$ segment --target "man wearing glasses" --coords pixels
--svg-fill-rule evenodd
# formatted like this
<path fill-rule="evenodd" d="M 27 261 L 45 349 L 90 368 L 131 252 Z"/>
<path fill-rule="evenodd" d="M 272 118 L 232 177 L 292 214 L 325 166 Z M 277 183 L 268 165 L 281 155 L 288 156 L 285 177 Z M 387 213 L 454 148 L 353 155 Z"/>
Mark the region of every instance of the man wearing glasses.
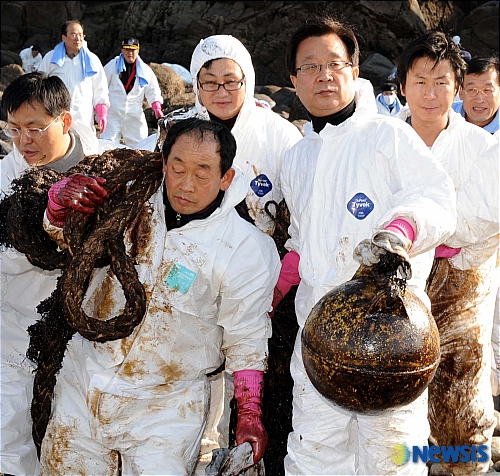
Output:
<path fill-rule="evenodd" d="M 200 117 L 222 123 L 230 129 L 237 141 L 237 152 L 235 163 L 243 172 L 248 181 L 249 186 L 246 203 L 250 215 L 259 229 L 268 234 L 272 234 L 274 230 L 274 221 L 264 209 L 266 203 L 271 200 L 278 203 L 283 199 L 279 179 L 279 174 L 284 153 L 302 137 L 297 128 L 285 119 L 270 110 L 258 106 L 254 98 L 255 74 L 250 54 L 239 40 L 229 35 L 216 35 L 201 40 L 192 55 L 190 70 L 193 80 L 193 88 L 196 95 L 196 112 Z"/>
<path fill-rule="evenodd" d="M 378 261 L 381 254 L 387 252 L 397 253 L 411 263 L 412 277 L 408 276 L 407 285 L 429 306 L 429 301 L 424 292 L 425 279 L 432 264 L 433 248 L 453 231 L 455 223 L 455 193 L 452 182 L 415 132 L 401 121 L 377 113 L 372 88 L 359 88 L 359 46 L 352 28 L 330 17 L 311 19 L 293 34 L 287 48 L 286 65 L 298 96 L 311 116 L 311 123 L 305 125 L 306 136 L 285 155 L 281 174 L 282 188 L 291 216 L 287 248 L 301 258 L 298 268 L 300 281 L 295 300 L 299 332 L 291 362 L 291 373 L 294 380 L 293 401 L 293 432 L 289 434 L 285 470 L 287 475 L 351 475 L 428 474 L 424 462 L 398 466 L 391 459 L 392 448 L 397 444 L 426 446 L 429 433 L 426 391 L 410 404 L 385 410 L 376 415 L 346 410 L 324 397 L 313 385 L 306 372 L 302 359 L 300 335 L 311 309 L 326 292 L 351 279 L 361 262 L 368 266 Z"/>
<path fill-rule="evenodd" d="M 500 97 L 500 69 L 498 57 L 476 57 L 467 63 L 467 71 L 465 75 L 464 82 L 459 93 L 462 101 L 455 102 L 452 106 L 453 110 L 461 114 L 469 122 L 481 127 L 492 134 L 497 134 L 500 129 L 499 109 Z"/>
<path fill-rule="evenodd" d="M 78 20 L 71 20 L 62 25 L 61 30 L 62 41 L 52 50 L 45 55 L 38 70 L 49 75 L 59 76 L 69 90 L 71 98 L 71 112 L 73 119 L 73 127 L 80 134 L 86 155 L 95 154 L 98 148 L 96 133 L 94 126 L 94 110 L 98 117 L 98 123 L 101 134 L 105 130 L 107 122 L 107 112 L 110 105 L 107 80 L 101 63 L 98 57 L 87 48 L 83 26 Z"/>
<path fill-rule="evenodd" d="M 258 106 L 254 98 L 255 72 L 250 54 L 243 44 L 236 38 L 230 35 L 215 35 L 201 40 L 193 52 L 190 68 L 196 100 L 195 109 L 191 112 L 204 119 L 211 119 L 229 128 L 236 139 L 237 149 L 234 164 L 242 170 L 248 187 L 244 203 L 252 220 L 262 232 L 272 235 L 275 227 L 274 220 L 265 210 L 266 203 L 270 201 L 280 203 L 283 198 L 279 177 L 283 158 L 287 150 L 303 137 L 295 126 L 271 110 Z M 229 404 L 232 394 L 232 378 L 221 373 L 213 376 L 211 381 L 212 395 L 221 395 L 213 398 L 201 452 L 202 458 L 213 447 L 228 446 L 229 419 L 230 413 Z M 270 207 L 270 213 L 274 212 L 274 207 Z"/>
<path fill-rule="evenodd" d="M 46 271 L 32 265 L 25 255 L 11 248 L 0 249 L 1 277 L 1 297 L 0 304 L 1 326 L 1 385 L 0 396 L 1 404 L 0 472 L 4 474 L 28 475 L 39 474 L 39 466 L 35 447 L 32 440 L 30 409 L 32 394 L 34 364 L 25 357 L 30 339 L 26 329 L 40 318 L 36 311 L 37 305 L 49 296 L 55 288 L 60 271 Z M 29 167 L 47 167 L 59 172 L 65 172 L 83 159 L 84 154 L 79 135 L 71 130 L 70 95 L 62 80 L 55 76 L 50 77 L 35 71 L 19 77 L 6 88 L 1 102 L 9 124 L 3 131 L 13 140 L 14 150 L 0 161 L 1 190 L 0 197 L 5 193 L 10 193 L 11 182 Z"/>

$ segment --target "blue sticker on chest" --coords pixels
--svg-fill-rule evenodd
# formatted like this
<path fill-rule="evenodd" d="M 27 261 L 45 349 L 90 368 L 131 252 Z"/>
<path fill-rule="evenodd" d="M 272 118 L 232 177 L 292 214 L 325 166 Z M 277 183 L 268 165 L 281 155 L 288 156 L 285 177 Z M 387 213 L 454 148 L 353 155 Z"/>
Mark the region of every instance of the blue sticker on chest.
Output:
<path fill-rule="evenodd" d="M 273 186 L 271 182 L 265 174 L 261 174 L 251 181 L 250 186 L 251 188 L 258 197 L 262 197 L 271 191 Z"/>
<path fill-rule="evenodd" d="M 372 212 L 374 208 L 374 203 L 363 193 L 358 193 L 352 197 L 352 198 L 347 204 L 347 208 L 350 213 L 358 220 L 362 220 L 368 216 Z"/>
<path fill-rule="evenodd" d="M 182 294 L 186 294 L 189 289 L 193 283 L 197 274 L 189 269 L 178 263 L 174 263 L 167 276 L 165 283 L 167 286 L 182 293 Z"/>

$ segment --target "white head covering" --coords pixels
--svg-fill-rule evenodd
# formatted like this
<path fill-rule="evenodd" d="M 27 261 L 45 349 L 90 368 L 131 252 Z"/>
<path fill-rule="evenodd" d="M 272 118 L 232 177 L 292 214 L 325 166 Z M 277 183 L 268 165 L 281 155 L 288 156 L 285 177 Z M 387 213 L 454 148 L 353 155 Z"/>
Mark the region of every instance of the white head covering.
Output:
<path fill-rule="evenodd" d="M 201 105 L 199 99 L 197 78 L 199 72 L 205 63 L 211 60 L 225 58 L 233 59 L 241 68 L 245 77 L 246 83 L 246 88 L 245 99 L 242 108 L 255 107 L 254 93 L 255 85 L 255 73 L 250 54 L 243 44 L 237 39 L 230 35 L 214 35 L 200 41 L 193 53 L 190 67 L 190 71 L 193 81 L 193 87 L 196 97 L 196 108 L 199 114 L 208 118 L 208 113 L 205 107 Z"/>

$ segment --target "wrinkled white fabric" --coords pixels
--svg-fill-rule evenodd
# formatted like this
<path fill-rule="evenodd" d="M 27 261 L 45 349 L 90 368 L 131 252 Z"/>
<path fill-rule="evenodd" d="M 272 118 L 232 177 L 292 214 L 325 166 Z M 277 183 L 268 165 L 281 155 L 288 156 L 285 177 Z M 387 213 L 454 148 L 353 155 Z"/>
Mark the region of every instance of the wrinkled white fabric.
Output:
<path fill-rule="evenodd" d="M 225 358 L 225 370 L 230 373 L 245 369 L 264 370 L 271 328 L 268 313 L 271 307 L 273 289 L 278 277 L 280 265 L 279 257 L 272 239 L 241 219 L 233 208 L 246 195 L 246 182 L 238 171 L 220 206 L 209 218 L 192 221 L 180 228 L 166 231 L 162 187 L 148 201 L 144 241 L 144 246 L 136 259 L 138 275 L 149 299 L 146 316 L 128 338 L 97 344 L 75 335 L 69 345 L 56 388 L 56 399 L 49 427 L 51 438 L 46 438 L 42 446 L 42 474 L 67 474 L 70 467 L 72 473 L 94 474 L 91 458 L 106 459 L 117 447 L 126 466 L 135 468 L 134 474 L 163 474 L 176 463 L 173 474 L 187 474 L 195 463 L 208 408 L 208 383 L 206 374 L 218 368 Z M 87 291 L 84 306 L 86 313 L 104 319 L 118 314 L 125 304 L 123 293 L 116 278 L 103 268 L 96 271 Z M 73 426 L 74 414 L 81 415 L 90 427 L 83 436 Z M 97 443 L 87 452 L 78 441 L 81 436 L 83 441 L 94 438 Z M 68 451 L 50 441 L 67 439 L 71 446 Z M 126 248 L 132 248 L 130 231 L 126 230 Z M 49 232 L 58 231 L 45 220 L 44 224 Z M 75 408 L 85 401 L 86 409 Z M 61 464 L 55 454 L 64 456 Z M 71 427 L 68 437 L 65 430 Z"/>
<path fill-rule="evenodd" d="M 450 109 L 448 126 L 439 135 L 432 146 L 431 150 L 453 181 L 457 192 L 457 219 L 456 232 L 443 243 L 448 246 L 462 248 L 461 252 L 451 258 L 451 263 L 458 269 L 471 269 L 486 261 L 489 257 L 496 253 L 498 246 L 499 214 L 499 195 L 498 182 L 499 166 L 498 162 L 499 156 L 498 140 L 482 129 L 468 122 L 459 114 Z M 399 117 L 405 121 L 412 114 L 407 105 L 402 111 Z"/>
<path fill-rule="evenodd" d="M 108 123 L 104 132 L 99 136 L 103 139 L 108 139 L 116 142 L 120 142 L 120 138 L 123 136 L 125 144 L 130 147 L 134 148 L 138 142 L 148 137 L 148 128 L 143 109 L 143 100 L 145 99 L 150 105 L 154 102 L 158 101 L 163 104 L 163 100 L 157 78 L 152 70 L 147 64 L 143 63 L 142 67 L 145 78 L 148 82 L 145 86 L 141 87 L 137 75 L 132 90 L 127 94 L 123 84 L 116 71 L 116 63 L 119 57 L 115 57 L 104 66 L 104 70 L 107 80 L 109 92 L 110 107 L 108 113 Z"/>
<path fill-rule="evenodd" d="M 408 284 L 426 303 L 430 304 L 423 291 L 426 279 L 432 265 L 434 246 L 450 235 L 455 227 L 455 192 L 452 182 L 415 132 L 407 125 L 396 119 L 377 114 L 373 105 L 374 99 L 361 90 L 355 95 L 356 109 L 352 117 L 337 126 L 327 125 L 319 134 L 313 131 L 310 124 L 306 124 L 306 137 L 293 147 L 285 157 L 281 178 L 284 196 L 291 214 L 290 238 L 285 246 L 301 255 L 299 270 L 301 278 L 295 301 L 300 333 L 313 306 L 323 295 L 334 287 L 351 279 L 359 265 L 353 258 L 353 249 L 361 240 L 370 238 L 375 230 L 383 229 L 395 218 L 409 218 L 416 226 L 416 237 L 409 253 L 414 274 Z M 293 358 L 292 374 L 294 381 L 293 431 L 290 436 L 285 466 L 287 475 L 324 474 L 404 474 L 409 471 L 406 466 L 389 465 L 386 451 L 394 445 L 407 441 L 413 445 L 426 445 L 428 433 L 425 420 L 426 400 L 423 396 L 402 410 L 402 414 L 388 412 L 378 419 L 360 420 L 359 416 L 329 404 L 318 404 L 322 397 L 313 388 L 305 375 L 299 352 L 300 346 L 296 346 Z M 416 468 L 417 474 L 424 474 L 425 466 Z"/>
<path fill-rule="evenodd" d="M 288 453 L 285 459 L 285 472 L 286 476 L 299 475 L 303 476 L 316 475 L 334 476 L 343 475 L 395 475 L 422 476 L 427 475 L 427 466 L 422 462 L 396 466 L 391 459 L 391 450 L 393 445 L 402 444 L 408 447 L 428 445 L 429 425 L 427 419 L 427 390 L 411 404 L 376 415 L 366 415 L 349 412 L 334 404 L 320 394 L 312 384 L 305 371 L 302 360 L 300 332 L 291 358 L 291 372 L 294 378 L 292 423 L 294 431 L 288 436 Z"/>
<path fill-rule="evenodd" d="M 228 58 L 239 64 L 246 78 L 245 100 L 231 131 L 236 139 L 237 151 L 234 163 L 241 169 L 248 181 L 248 189 L 246 201 L 249 212 L 257 227 L 270 235 L 274 230 L 274 221 L 265 210 L 266 202 L 273 201 L 279 204 L 283 197 L 279 178 L 284 155 L 288 149 L 303 137 L 295 126 L 272 111 L 256 106 L 254 97 L 255 81 L 255 73 L 249 53 L 240 41 L 229 35 L 216 35 L 200 41 L 192 56 L 190 69 L 193 80 L 193 89 L 196 96 L 196 109 L 202 118 L 209 119 L 208 111 L 200 102 L 197 79 L 199 71 L 206 62 L 213 59 Z M 275 207 L 271 206 L 269 212 L 274 215 Z"/>
<path fill-rule="evenodd" d="M 39 68 L 39 71 L 44 72 L 50 76 L 53 75 L 60 77 L 70 92 L 71 98 L 71 103 L 70 110 L 73 120 L 72 127 L 77 131 L 81 138 L 85 153 L 87 155 L 95 154 L 98 150 L 98 145 L 94 123 L 94 109 L 97 104 L 105 104 L 110 106 L 107 82 L 103 67 L 97 55 L 89 51 L 88 54 L 92 57 L 93 63 L 98 69 L 97 73 L 90 77 L 83 78 L 81 62 L 78 54 L 72 59 L 65 55 L 64 62 L 61 67 L 51 61 L 54 51 L 53 49 L 45 55 Z"/>
<path fill-rule="evenodd" d="M 22 50 L 19 54 L 22 61 L 22 67 L 25 73 L 29 73 L 37 71 L 42 61 L 43 57 L 40 52 L 33 58 L 32 51 L 32 45 L 31 47 Z"/>
<path fill-rule="evenodd" d="M 441 340 L 441 364 L 429 388 L 429 417 L 432 435 L 438 445 L 449 445 L 458 443 L 462 445 L 483 444 L 490 446 L 494 424 L 493 406 L 491 396 L 490 365 L 491 351 L 490 346 L 493 321 L 494 303 L 499 281 L 496 259 L 498 248 L 498 142 L 491 134 L 467 121 L 451 109 L 448 114 L 448 125 L 438 136 L 432 145 L 431 150 L 453 181 L 457 194 L 457 231 L 443 242 L 447 246 L 460 247 L 461 251 L 451 259 L 437 258 L 428 282 L 427 291 L 432 303 L 432 312 L 439 329 Z M 457 476 L 487 471 L 489 462 L 481 464 L 453 465 L 453 463 L 442 463 L 445 468 Z M 412 114 L 407 105 L 399 117 L 405 121 Z M 454 426 L 447 426 L 446 421 L 455 422 Z"/>
<path fill-rule="evenodd" d="M 38 472 L 39 466 L 35 447 L 32 440 L 30 409 L 32 394 L 34 364 L 25 356 L 29 343 L 28 327 L 36 322 L 40 317 L 36 311 L 37 305 L 49 296 L 55 288 L 57 278 L 60 274 L 60 270 L 46 271 L 31 264 L 25 255 L 12 248 L 0 249 L 0 262 L 1 280 L 0 284 L 1 344 L 1 386 L 0 403 L 1 407 L 0 472 L 19 475 L 32 475 Z M 0 161 L 0 169 L 1 185 L 0 198 L 11 193 L 11 182 L 30 167 L 14 145 L 14 150 Z"/>

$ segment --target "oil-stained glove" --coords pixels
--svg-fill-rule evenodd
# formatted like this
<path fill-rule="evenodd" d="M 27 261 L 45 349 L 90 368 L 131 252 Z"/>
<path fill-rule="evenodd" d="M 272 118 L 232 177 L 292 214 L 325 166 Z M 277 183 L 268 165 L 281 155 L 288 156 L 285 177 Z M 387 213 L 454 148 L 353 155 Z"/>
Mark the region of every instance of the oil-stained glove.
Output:
<path fill-rule="evenodd" d="M 234 395 L 238 405 L 236 435 L 236 442 L 238 446 L 248 441 L 252 446 L 254 457 L 254 463 L 256 463 L 263 457 L 268 441 L 268 435 L 262 423 L 262 397 L 264 381 L 263 380 L 263 372 L 256 370 L 243 370 L 234 372 Z"/>
<path fill-rule="evenodd" d="M 369 266 L 379 262 L 381 255 L 387 252 L 399 255 L 405 261 L 410 265 L 410 259 L 408 253 L 413 241 L 402 234 L 389 229 L 385 229 L 374 233 L 371 239 L 361 241 L 356 247 L 353 254 L 355 260 L 362 264 Z M 411 279 L 411 268 L 409 265 L 407 268 L 400 266 L 399 270 L 403 278 L 407 279 Z"/>
<path fill-rule="evenodd" d="M 51 224 L 59 227 L 63 227 L 67 217 L 72 210 L 88 214 L 93 213 L 96 206 L 102 204 L 104 200 L 108 195 L 106 190 L 103 186 L 106 182 L 105 178 L 98 177 L 94 177 L 82 174 L 76 174 L 56 182 L 49 190 L 48 195 L 49 199 L 46 211 L 47 218 Z"/>
<path fill-rule="evenodd" d="M 298 270 L 300 259 L 299 254 L 294 251 L 289 251 L 284 257 L 281 262 L 281 268 L 279 278 L 274 290 L 272 305 L 272 310 L 269 314 L 272 318 L 276 309 L 279 304 L 289 291 L 291 287 L 300 283 L 300 276 Z"/>
<path fill-rule="evenodd" d="M 162 109 L 162 105 L 160 101 L 156 101 L 151 104 L 151 107 L 155 115 L 155 118 L 158 119 L 164 117 L 164 115 Z"/>
<path fill-rule="evenodd" d="M 105 130 L 108 122 L 107 116 L 108 112 L 108 107 L 106 104 L 102 103 L 101 104 L 97 104 L 95 107 L 95 111 L 98 117 L 98 125 L 100 129 L 100 134 L 104 133 Z"/>

